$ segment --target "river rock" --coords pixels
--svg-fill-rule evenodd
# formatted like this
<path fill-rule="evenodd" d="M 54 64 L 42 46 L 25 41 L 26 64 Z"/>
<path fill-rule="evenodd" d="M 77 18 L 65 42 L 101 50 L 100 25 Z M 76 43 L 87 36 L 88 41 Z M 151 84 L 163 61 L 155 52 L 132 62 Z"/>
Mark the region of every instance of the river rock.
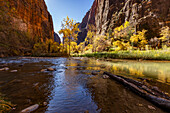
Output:
<path fill-rule="evenodd" d="M 47 71 L 56 71 L 56 69 L 54 68 L 47 68 Z"/>
<path fill-rule="evenodd" d="M 11 70 L 10 72 L 14 73 L 19 71 L 17 70 Z"/>
<path fill-rule="evenodd" d="M 38 106 L 40 105 L 37 104 L 33 105 L 21 111 L 20 113 L 29 113 L 34 111 L 38 109 L 40 107 Z"/>
<path fill-rule="evenodd" d="M 87 110 L 83 113 L 89 113 L 89 111 Z"/>
<path fill-rule="evenodd" d="M 34 87 L 36 87 L 40 84 L 38 83 L 33 84 Z"/>
<path fill-rule="evenodd" d="M 103 79 L 108 79 L 111 78 L 107 75 L 103 75 Z"/>
<path fill-rule="evenodd" d="M 98 72 L 94 71 L 92 71 L 92 75 L 98 75 Z"/>
<path fill-rule="evenodd" d="M 142 107 L 143 107 L 143 104 L 137 104 L 137 106 Z"/>
<path fill-rule="evenodd" d="M 47 106 L 49 104 L 47 102 L 43 102 L 43 106 Z"/>
<path fill-rule="evenodd" d="M 150 105 L 148 105 L 148 108 L 152 110 L 156 110 L 156 108 Z"/>
<path fill-rule="evenodd" d="M 43 72 L 47 71 L 47 69 L 42 69 L 41 72 Z"/>
<path fill-rule="evenodd" d="M 8 71 L 10 69 L 7 67 L 3 67 L 5 68 L 1 68 L 0 71 Z"/>

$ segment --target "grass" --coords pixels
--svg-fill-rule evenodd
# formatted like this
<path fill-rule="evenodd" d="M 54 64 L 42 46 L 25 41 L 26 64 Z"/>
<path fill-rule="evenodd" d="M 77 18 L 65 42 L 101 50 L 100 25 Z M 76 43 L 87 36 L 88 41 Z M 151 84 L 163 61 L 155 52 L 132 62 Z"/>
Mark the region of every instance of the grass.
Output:
<path fill-rule="evenodd" d="M 4 99 L 0 93 L 0 113 L 8 113 L 13 110 L 14 105 L 11 104 L 11 102 L 4 100 Z"/>
<path fill-rule="evenodd" d="M 74 57 L 89 57 L 102 58 L 106 58 L 121 59 L 131 59 L 136 60 L 140 59 L 147 60 L 165 60 L 170 61 L 170 51 L 169 49 L 167 50 L 156 50 L 140 51 L 137 50 L 133 51 L 121 51 L 107 52 L 91 53 L 82 54 L 76 55 L 71 55 Z"/>

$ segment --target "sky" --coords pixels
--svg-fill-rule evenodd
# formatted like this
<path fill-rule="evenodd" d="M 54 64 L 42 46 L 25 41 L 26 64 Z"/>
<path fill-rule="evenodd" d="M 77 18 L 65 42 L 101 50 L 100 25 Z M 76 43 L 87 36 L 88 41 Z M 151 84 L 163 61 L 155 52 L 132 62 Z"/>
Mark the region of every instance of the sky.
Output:
<path fill-rule="evenodd" d="M 53 20 L 54 28 L 54 30 L 57 34 L 58 32 L 61 28 L 61 23 L 65 17 L 66 18 L 68 16 L 77 22 L 81 22 L 86 13 L 91 7 L 93 3 L 94 0 L 45 0 L 46 4 L 48 8 L 48 10 L 52 16 Z"/>

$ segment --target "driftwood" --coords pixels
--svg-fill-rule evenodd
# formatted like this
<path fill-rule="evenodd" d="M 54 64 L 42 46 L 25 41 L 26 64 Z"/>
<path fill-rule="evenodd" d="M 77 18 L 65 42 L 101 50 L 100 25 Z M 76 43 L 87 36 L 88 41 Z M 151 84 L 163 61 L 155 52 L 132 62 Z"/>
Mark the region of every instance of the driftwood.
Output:
<path fill-rule="evenodd" d="M 166 110 L 170 111 L 170 97 L 168 95 L 161 91 L 157 88 L 150 86 L 148 86 L 144 84 L 141 82 L 135 80 L 120 76 L 111 74 L 112 73 L 104 72 L 105 75 L 107 75 L 111 78 L 121 83 L 127 87 L 134 92 L 146 99 L 159 106 L 165 110 Z"/>

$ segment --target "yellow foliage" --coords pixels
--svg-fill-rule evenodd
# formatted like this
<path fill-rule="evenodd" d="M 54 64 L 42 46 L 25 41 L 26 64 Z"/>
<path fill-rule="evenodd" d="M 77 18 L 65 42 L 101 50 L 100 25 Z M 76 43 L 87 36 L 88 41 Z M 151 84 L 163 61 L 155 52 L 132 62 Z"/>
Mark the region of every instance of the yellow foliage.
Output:
<path fill-rule="evenodd" d="M 69 49 L 69 53 L 70 55 L 71 49 L 70 51 L 71 46 L 71 42 L 74 41 L 76 41 L 78 36 L 79 31 L 80 31 L 78 27 L 79 25 L 80 24 L 76 24 L 76 22 L 72 19 L 70 19 L 67 15 L 67 18 L 65 19 L 63 19 L 62 28 L 59 32 L 59 34 L 62 34 L 63 36 L 64 44 L 67 44 L 66 47 L 66 49 Z M 69 46 L 69 48 L 67 46 L 68 44 Z M 64 45 L 63 47 L 65 47 Z"/>
<path fill-rule="evenodd" d="M 138 31 L 136 35 L 135 33 L 132 37 L 131 35 L 130 41 L 134 44 L 138 44 L 136 45 L 141 48 L 141 47 L 145 47 L 146 43 L 147 45 L 147 41 L 145 35 L 145 33 L 148 31 L 146 30 L 141 30 L 143 31 Z"/>
<path fill-rule="evenodd" d="M 169 40 L 170 36 L 170 28 L 167 26 L 162 28 L 161 29 L 160 35 L 163 37 L 159 38 L 163 40 L 161 41 L 164 41 Z"/>
<path fill-rule="evenodd" d="M 129 42 L 125 43 L 122 41 L 118 40 L 114 42 L 113 41 L 113 45 L 117 47 L 116 50 L 116 51 L 123 50 L 128 50 L 126 49 L 130 46 Z"/>

